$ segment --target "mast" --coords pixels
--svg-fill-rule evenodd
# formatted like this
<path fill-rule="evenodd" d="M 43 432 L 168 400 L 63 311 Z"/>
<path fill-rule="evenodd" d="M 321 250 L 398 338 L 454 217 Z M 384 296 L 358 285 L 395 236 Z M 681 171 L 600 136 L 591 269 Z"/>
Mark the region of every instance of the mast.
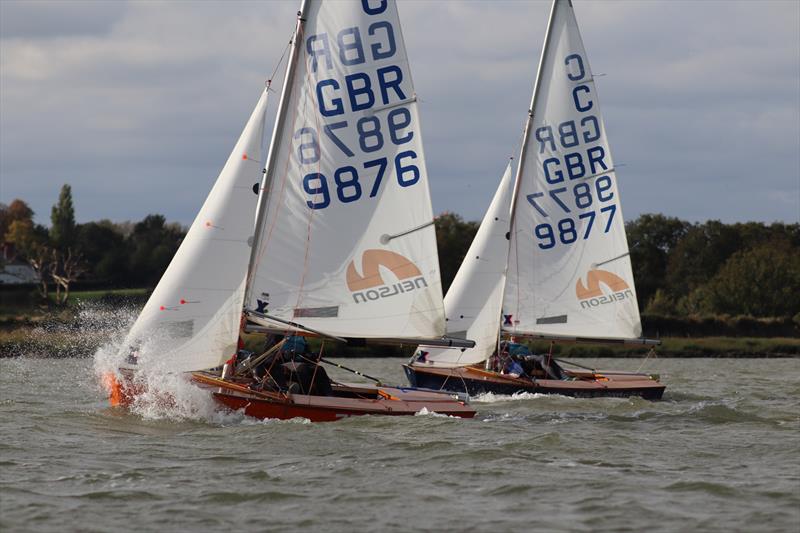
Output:
<path fill-rule="evenodd" d="M 244 306 L 249 301 L 251 289 L 251 283 L 254 267 L 259 255 L 259 245 L 263 228 L 263 219 L 266 213 L 266 206 L 270 187 L 273 177 L 280 132 L 284 125 L 287 105 L 292 95 L 292 80 L 294 76 L 299 49 L 302 44 L 303 28 L 309 6 L 311 0 L 302 0 L 301 7 L 297 14 L 296 28 L 288 62 L 279 106 L 268 153 L 257 206 L 255 222 L 255 228 L 252 242 L 250 258 L 246 275 Z"/>
<path fill-rule="evenodd" d="M 550 43 L 550 35 L 555 16 L 557 5 L 560 0 L 553 0 L 543 47 L 539 63 L 537 70 L 537 74 L 527 119 L 524 130 L 519 161 L 515 178 L 515 183 L 511 201 L 510 222 L 510 231 L 509 236 L 514 233 L 516 205 L 520 181 L 524 168 L 528 141 L 533 120 L 533 113 L 535 108 L 535 104 L 541 83 L 541 78 L 544 62 Z"/>
<path fill-rule="evenodd" d="M 538 94 L 541 83 L 542 72 L 544 63 L 550 42 L 550 34 L 554 22 L 557 5 L 560 0 L 553 0 L 553 2 L 545 35 L 544 44 L 541 54 L 527 119 L 524 130 L 518 163 L 517 170 L 514 181 L 514 187 L 511 200 L 511 206 L 509 218 L 509 231 L 507 238 L 509 242 L 508 257 L 506 264 L 506 272 L 508 271 L 511 254 L 511 241 L 515 231 L 515 218 L 517 206 L 517 199 L 524 169 L 528 142 L 533 121 L 533 115 Z M 516 309 L 514 314 L 518 314 Z M 499 328 L 501 333 L 503 328 Z"/>

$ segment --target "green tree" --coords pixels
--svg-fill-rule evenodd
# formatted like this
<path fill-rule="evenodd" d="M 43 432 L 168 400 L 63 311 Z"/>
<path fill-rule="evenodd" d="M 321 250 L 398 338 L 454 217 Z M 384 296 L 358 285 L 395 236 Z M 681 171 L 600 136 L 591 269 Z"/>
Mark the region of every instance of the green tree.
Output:
<path fill-rule="evenodd" d="M 130 256 L 130 282 L 136 285 L 155 285 L 166 269 L 184 237 L 184 233 L 179 226 L 172 224 L 166 224 L 165 218 L 161 215 L 149 215 L 135 225 L 132 233 L 126 242 Z"/>
<path fill-rule="evenodd" d="M 741 243 L 741 249 L 755 247 L 769 241 L 787 241 L 793 246 L 800 246 L 800 224 L 788 224 L 776 222 L 768 226 L 763 223 L 757 222 L 734 223 L 732 226 L 736 232 Z"/>
<path fill-rule="evenodd" d="M 698 308 L 707 313 L 741 315 L 764 317 L 795 316 L 800 310 L 800 249 L 784 239 L 768 242 L 756 247 L 734 253 L 708 284 L 703 288 Z"/>
<path fill-rule="evenodd" d="M 76 229 L 74 209 L 71 192 L 71 188 L 68 184 L 64 184 L 61 189 L 58 202 L 53 207 L 51 213 L 51 221 L 52 225 L 50 233 L 52 243 L 59 251 L 65 251 L 74 244 Z"/>
<path fill-rule="evenodd" d="M 743 248 L 743 243 L 740 235 L 735 226 L 723 224 L 719 221 L 713 220 L 705 223 L 692 225 L 676 245 L 669 257 L 666 275 L 666 289 L 674 297 L 679 298 L 687 295 L 697 288 L 706 283 L 714 276 L 731 255 Z"/>
<path fill-rule="evenodd" d="M 664 289 L 664 280 L 670 255 L 677 244 L 686 233 L 691 224 L 679 219 L 658 214 L 645 214 L 626 224 L 626 230 L 637 293 L 640 309 L 646 309 L 649 302 L 656 294 L 657 289 Z"/>
<path fill-rule="evenodd" d="M 444 213 L 436 217 L 435 224 L 443 292 L 446 293 L 466 254 L 479 226 L 479 222 L 465 222 L 458 214 Z"/>
<path fill-rule="evenodd" d="M 644 312 L 651 315 L 671 316 L 675 315 L 677 310 L 676 303 L 673 298 L 668 295 L 663 289 L 657 289 L 654 295 L 650 299 Z"/>
<path fill-rule="evenodd" d="M 129 274 L 128 269 L 127 251 L 124 237 L 117 225 L 107 219 L 96 222 L 91 222 L 77 226 L 76 248 L 87 263 L 89 270 L 88 274 L 92 279 L 125 285 Z"/>

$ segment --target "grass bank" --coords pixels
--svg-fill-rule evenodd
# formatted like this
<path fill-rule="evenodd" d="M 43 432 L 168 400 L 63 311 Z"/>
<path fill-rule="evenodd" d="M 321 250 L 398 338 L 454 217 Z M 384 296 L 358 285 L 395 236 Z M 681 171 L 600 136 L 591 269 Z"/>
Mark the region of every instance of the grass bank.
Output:
<path fill-rule="evenodd" d="M 800 357 L 800 338 L 788 337 L 765 338 L 761 337 L 704 337 L 696 338 L 672 337 L 661 339 L 663 343 L 655 348 L 655 356 L 660 357 L 691 358 L 696 357 L 728 357 L 732 358 L 771 357 Z M 650 347 L 601 344 L 556 343 L 552 348 L 554 354 L 563 357 L 581 358 L 598 357 L 637 358 L 646 356 L 650 352 Z M 401 357 L 410 357 L 416 346 L 350 346 L 335 342 L 326 342 L 323 352 L 332 357 L 373 357 L 377 355 Z M 541 341 L 527 343 L 534 353 L 549 353 L 551 343 Z M 247 348 L 257 352 L 263 337 L 252 336 L 247 343 Z M 319 349 L 320 341 L 315 339 L 310 344 L 315 351 Z"/>
<path fill-rule="evenodd" d="M 679 337 L 662 338 L 661 346 L 655 347 L 655 354 L 659 357 L 678 357 L 682 358 L 703 357 L 800 357 L 800 338 L 778 337 L 774 338 L 752 337 L 699 337 L 695 338 Z M 649 348 L 644 347 L 617 345 L 569 344 L 565 343 L 553 345 L 553 353 L 565 357 L 643 357 L 649 352 Z M 534 342 L 529 345 L 537 353 L 545 353 L 551 348 L 548 342 Z"/>
<path fill-rule="evenodd" d="M 108 342 L 116 332 L 99 330 L 87 330 L 64 327 L 51 328 L 46 325 L 32 325 L 0 330 L 0 357 L 32 356 L 47 357 L 89 357 L 102 345 Z M 705 338 L 665 338 L 655 350 L 656 357 L 669 357 L 686 358 L 709 357 L 749 358 L 756 357 L 800 357 L 800 338 L 709 337 Z M 646 356 L 650 349 L 631 346 L 574 344 L 555 344 L 552 349 L 555 355 L 572 358 L 601 357 L 637 358 Z M 333 342 L 326 342 L 322 352 L 329 357 L 410 357 L 414 346 L 369 346 L 355 347 Z M 257 352 L 263 342 L 263 337 L 249 334 L 246 338 L 246 348 Z M 551 346 L 545 342 L 533 342 L 530 346 L 535 353 L 547 353 Z M 319 340 L 312 340 L 311 346 L 317 352 L 321 344 Z"/>
<path fill-rule="evenodd" d="M 77 290 L 70 295 L 67 306 L 39 305 L 22 291 L 0 291 L 0 357 L 30 356 L 51 357 L 71 357 L 90 356 L 102 345 L 123 331 L 127 320 L 134 318 L 150 294 L 150 289 L 127 289 L 105 290 Z M 751 330 L 768 333 L 768 327 L 778 328 L 772 336 L 739 336 L 674 334 L 668 337 L 662 337 L 662 345 L 656 347 L 655 354 L 660 357 L 800 357 L 800 337 L 791 333 L 796 325 L 791 319 L 755 319 L 744 317 L 726 318 L 725 326 L 741 334 Z M 602 345 L 561 343 L 553 346 L 553 354 L 567 358 L 596 357 L 644 357 L 650 350 L 645 347 L 617 345 Z M 323 348 L 324 354 L 333 357 L 370 357 L 379 356 L 410 357 L 416 346 L 356 346 L 327 341 Z M 257 352 L 263 344 L 263 335 L 245 335 L 246 347 Z M 529 343 L 534 353 L 547 353 L 551 347 L 548 342 L 538 341 Z M 707 319 L 709 331 L 719 331 L 721 318 Z M 698 319 L 690 317 L 682 321 L 696 328 Z M 323 343 L 315 338 L 310 344 L 316 352 Z M 664 329 L 680 330 L 672 323 L 668 329 L 662 319 Z M 786 330 L 788 335 L 778 334 Z"/>
<path fill-rule="evenodd" d="M 66 304 L 56 304 L 55 294 L 51 293 L 47 301 L 42 301 L 34 290 L 0 290 L 0 330 L 11 330 L 48 324 L 59 324 L 68 326 L 74 322 L 77 314 L 90 307 L 103 308 L 142 308 L 152 289 L 144 288 L 132 289 L 99 289 L 75 291 L 71 292 Z"/>
<path fill-rule="evenodd" d="M 66 305 L 56 305 L 54 301 L 42 302 L 34 292 L 18 290 L 0 291 L 0 357 L 34 356 L 43 357 L 88 357 L 95 353 L 98 348 L 127 329 L 132 317 L 136 315 L 144 304 L 150 291 L 149 289 L 91 289 L 72 292 Z"/>

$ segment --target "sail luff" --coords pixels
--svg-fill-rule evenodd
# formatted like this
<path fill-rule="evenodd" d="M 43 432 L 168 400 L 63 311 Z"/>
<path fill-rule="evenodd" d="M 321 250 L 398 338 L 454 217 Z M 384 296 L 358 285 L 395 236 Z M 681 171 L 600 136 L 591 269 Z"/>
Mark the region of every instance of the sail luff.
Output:
<path fill-rule="evenodd" d="M 269 148 L 256 211 L 255 228 L 252 242 L 251 253 L 246 278 L 244 306 L 250 301 L 255 266 L 259 259 L 261 248 L 261 240 L 267 212 L 267 202 L 270 192 L 270 186 L 273 180 L 277 153 L 280 148 L 280 133 L 284 127 L 286 112 L 291 96 L 299 49 L 302 44 L 302 30 L 310 0 L 303 0 L 297 15 L 296 27 L 291 48 L 275 122 Z"/>
<path fill-rule="evenodd" d="M 512 194 L 510 218 L 510 233 L 514 231 L 515 221 L 516 205 L 520 183 L 520 179 L 523 173 L 524 169 L 528 142 L 533 121 L 533 115 L 540 85 L 544 62 L 550 41 L 550 35 L 553 23 L 555 18 L 556 10 L 559 0 L 553 0 L 543 47 L 540 58 L 529 110 L 525 125 L 520 152 L 519 161 L 514 181 L 514 190 Z"/>
<path fill-rule="evenodd" d="M 507 255 L 506 270 L 512 257 L 512 247 L 518 242 L 512 238 L 516 230 L 516 215 L 520 184 L 525 167 L 526 155 L 537 97 L 541 83 L 543 67 L 550 41 L 551 32 L 559 0 L 553 0 L 551 8 L 543 46 L 539 62 L 527 118 L 525 124 L 516 173 L 510 207 L 508 240 L 509 244 Z M 512 313 L 518 315 L 519 311 L 518 307 Z M 518 254 L 514 254 L 514 259 L 518 258 Z M 508 290 L 505 285 L 503 291 Z M 519 296 L 515 299 L 519 303 Z"/>

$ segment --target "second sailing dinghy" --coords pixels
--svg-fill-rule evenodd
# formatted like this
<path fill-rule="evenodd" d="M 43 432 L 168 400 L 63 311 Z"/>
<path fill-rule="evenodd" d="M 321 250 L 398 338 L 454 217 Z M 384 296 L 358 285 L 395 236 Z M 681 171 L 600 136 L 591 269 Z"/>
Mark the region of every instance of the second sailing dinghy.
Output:
<path fill-rule="evenodd" d="M 538 356 L 529 353 L 526 346 L 516 343 L 516 337 L 547 339 L 552 341 L 624 343 L 651 345 L 659 342 L 640 338 L 641 326 L 613 162 L 606 137 L 593 78 L 570 0 L 554 0 L 515 179 L 512 183 L 510 165 L 445 300 L 449 335 L 475 339 L 476 347 L 463 351 L 421 346 L 412 363 L 404 367 L 412 385 L 478 394 L 486 392 L 509 394 L 522 391 L 580 396 L 640 396 L 651 399 L 661 398 L 665 387 L 654 377 L 645 374 L 562 368 L 551 355 Z M 510 340 L 499 342 L 501 330 Z"/>
<path fill-rule="evenodd" d="M 444 311 L 432 213 L 416 100 L 395 3 L 384 0 L 305 0 L 299 13 L 257 205 L 228 205 L 238 217 L 250 218 L 250 225 L 238 235 L 231 235 L 227 224 L 197 216 L 204 234 L 236 248 L 236 260 L 226 261 L 221 247 L 205 246 L 206 256 L 191 257 L 207 277 L 184 284 L 170 267 L 134 327 L 128 345 L 139 346 L 145 337 L 158 329 L 156 347 L 167 346 L 158 356 L 171 371 L 191 371 L 194 382 L 210 390 L 220 403 L 259 418 L 303 417 L 321 421 L 362 414 L 411 415 L 423 409 L 463 417 L 475 416 L 463 397 L 449 393 L 331 382 L 320 363 L 321 355 L 307 353 L 301 335 L 384 343 L 474 346 L 473 342 L 445 338 Z M 235 354 L 241 317 L 246 330 L 271 334 L 265 353 L 236 361 Z M 239 166 L 250 159 L 239 145 L 228 163 Z M 188 313 L 213 298 L 218 302 L 216 310 L 208 306 L 200 317 Z M 119 398 L 129 398 L 135 390 L 118 391 Z M 183 244 L 172 264 L 186 255 Z M 240 260 L 243 243 L 250 259 Z M 227 280 L 222 288 L 214 276 Z M 173 289 L 160 287 L 168 280 Z M 199 286 L 207 292 L 191 293 Z M 280 342 L 276 336 L 292 335 Z"/>

